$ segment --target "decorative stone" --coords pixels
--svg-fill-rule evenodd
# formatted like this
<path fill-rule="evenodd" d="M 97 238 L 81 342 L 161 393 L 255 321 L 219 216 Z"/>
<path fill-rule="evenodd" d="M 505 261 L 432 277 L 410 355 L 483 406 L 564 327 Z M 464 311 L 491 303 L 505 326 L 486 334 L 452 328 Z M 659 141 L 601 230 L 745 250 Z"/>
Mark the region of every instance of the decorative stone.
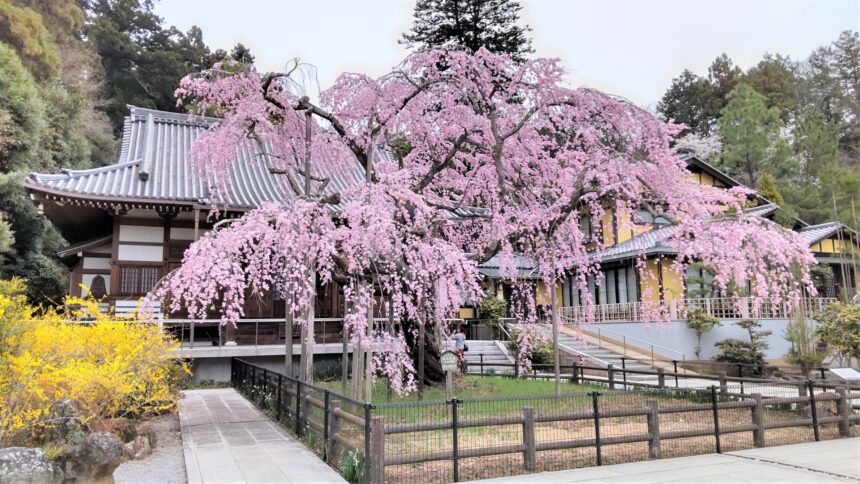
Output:
<path fill-rule="evenodd" d="M 148 438 L 143 435 L 139 435 L 124 445 L 124 454 L 127 459 L 132 460 L 138 460 L 146 457 L 151 454 L 153 449 Z"/>
<path fill-rule="evenodd" d="M 81 418 L 82 412 L 76 403 L 70 399 L 56 401 L 50 408 L 48 421 L 51 423 L 45 427 L 45 441 L 59 444 L 63 443 L 73 445 L 78 443 L 84 439 L 86 435 L 86 429 Z"/>
<path fill-rule="evenodd" d="M 66 478 L 76 478 L 80 481 L 94 480 L 112 475 L 114 470 L 124 461 L 125 451 L 122 443 L 116 435 L 106 432 L 96 432 L 86 436 L 83 441 L 71 448 L 68 454 L 65 466 Z"/>
<path fill-rule="evenodd" d="M 0 449 L 0 483 L 27 483 L 50 484 L 63 482 L 63 472 L 59 467 L 48 459 L 44 451 L 39 448 L 10 447 Z"/>
<path fill-rule="evenodd" d="M 136 431 L 137 436 L 144 436 L 148 441 L 151 448 L 155 450 L 157 443 L 157 434 L 155 430 L 150 423 L 145 422 L 137 426 Z"/>

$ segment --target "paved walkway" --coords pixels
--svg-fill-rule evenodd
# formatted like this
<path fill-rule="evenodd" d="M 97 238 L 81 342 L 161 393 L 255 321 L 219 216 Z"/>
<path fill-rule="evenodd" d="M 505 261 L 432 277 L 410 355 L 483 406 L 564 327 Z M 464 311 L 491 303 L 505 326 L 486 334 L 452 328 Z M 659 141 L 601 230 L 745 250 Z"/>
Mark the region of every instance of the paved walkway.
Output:
<path fill-rule="evenodd" d="M 188 483 L 287 483 L 294 482 L 341 483 L 345 482 L 340 476 L 313 453 L 264 415 L 233 389 L 186 390 L 179 404 L 179 414 Z"/>
<path fill-rule="evenodd" d="M 539 473 L 487 480 L 479 482 L 497 484 L 510 483 L 557 484 L 578 482 L 595 483 L 677 483 L 690 482 L 695 484 L 745 482 L 816 483 L 843 483 L 860 482 L 860 438 L 854 438 L 748 450 L 721 454 L 713 454 L 586 468 L 564 471 Z"/>

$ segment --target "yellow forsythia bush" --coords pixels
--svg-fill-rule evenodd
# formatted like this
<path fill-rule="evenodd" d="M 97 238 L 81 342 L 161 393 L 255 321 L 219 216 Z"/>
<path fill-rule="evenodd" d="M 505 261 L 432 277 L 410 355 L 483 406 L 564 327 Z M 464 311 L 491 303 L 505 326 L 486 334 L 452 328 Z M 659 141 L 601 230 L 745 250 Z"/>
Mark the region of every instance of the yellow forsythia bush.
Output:
<path fill-rule="evenodd" d="M 188 372 L 187 365 L 171 357 L 178 343 L 160 330 L 156 324 L 137 320 L 116 320 L 99 312 L 96 302 L 67 297 L 66 310 L 40 309 L 28 305 L 22 294 L 24 287 L 20 280 L 0 281 L 0 404 L 0 445 L 36 434 L 47 418 L 51 405 L 58 400 L 69 399 L 75 401 L 85 414 L 90 426 L 101 420 L 118 417 L 142 417 L 174 409 L 178 398 L 178 383 Z"/>

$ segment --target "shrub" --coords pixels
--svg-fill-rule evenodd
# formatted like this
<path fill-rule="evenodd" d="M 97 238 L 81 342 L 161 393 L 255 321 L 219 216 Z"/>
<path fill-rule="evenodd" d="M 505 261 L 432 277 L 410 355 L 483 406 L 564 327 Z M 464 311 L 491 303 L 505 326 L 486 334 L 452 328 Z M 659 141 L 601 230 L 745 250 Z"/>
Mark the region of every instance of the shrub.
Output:
<path fill-rule="evenodd" d="M 700 359 L 701 345 L 703 335 L 713 330 L 717 326 L 721 324 L 718 318 L 707 314 L 702 309 L 695 309 L 689 315 L 686 322 L 686 326 L 695 332 L 697 339 L 697 344 L 694 351 L 697 359 Z"/>
<path fill-rule="evenodd" d="M 514 355 L 520 367 L 526 370 L 530 369 L 532 364 L 551 364 L 554 360 L 554 354 L 551 341 L 544 336 L 542 332 L 535 328 L 527 327 L 520 329 L 511 331 L 511 340 L 509 343 L 510 352 Z"/>
<path fill-rule="evenodd" d="M 827 348 L 837 354 L 845 363 L 854 358 L 860 358 L 860 305 L 855 304 L 833 303 L 816 313 L 814 318 L 821 324 L 815 333 L 827 343 Z"/>
<path fill-rule="evenodd" d="M 344 452 L 341 456 L 339 464 L 340 471 L 346 481 L 352 484 L 360 484 L 364 483 L 364 460 L 363 455 L 355 451 L 351 451 Z"/>
<path fill-rule="evenodd" d="M 178 384 L 189 373 L 186 364 L 172 358 L 177 342 L 163 332 L 154 324 L 135 319 L 118 321 L 100 313 L 95 303 L 77 298 L 67 298 L 66 310 L 35 308 L 27 304 L 21 293 L 21 282 L 13 281 L 0 284 L 0 334 L 4 339 L 0 348 L 0 445 L 23 440 L 38 440 L 52 404 L 60 399 L 72 399 L 81 408 L 86 424 L 92 428 L 101 425 L 105 420 L 118 417 L 144 417 L 174 409 L 178 397 Z M 83 317 L 92 318 L 88 321 L 74 321 Z"/>
<path fill-rule="evenodd" d="M 318 381 L 323 381 L 327 382 L 332 381 L 339 381 L 342 377 L 342 371 L 343 365 L 340 359 L 328 358 L 315 361 L 313 367 L 314 379 Z"/>
<path fill-rule="evenodd" d="M 752 320 L 742 320 L 735 324 L 746 330 L 749 335 L 749 341 L 732 338 L 725 339 L 715 344 L 722 351 L 721 354 L 714 358 L 716 361 L 737 364 L 763 366 L 765 362 L 764 351 L 770 347 L 764 339 L 772 332 L 768 331 L 761 331 L 757 329 L 761 327 L 760 321 Z"/>

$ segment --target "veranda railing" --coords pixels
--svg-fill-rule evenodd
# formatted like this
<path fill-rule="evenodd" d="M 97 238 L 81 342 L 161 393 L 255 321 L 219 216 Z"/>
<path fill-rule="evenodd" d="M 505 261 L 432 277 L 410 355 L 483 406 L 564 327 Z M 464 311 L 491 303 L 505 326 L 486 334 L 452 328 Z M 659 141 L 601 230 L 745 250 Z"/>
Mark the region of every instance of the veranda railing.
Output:
<path fill-rule="evenodd" d="M 722 319 L 789 319 L 795 312 L 789 304 L 762 301 L 757 306 L 751 298 L 727 298 L 694 298 L 667 302 L 664 309 L 672 320 L 682 319 L 693 310 L 700 310 L 709 315 Z M 591 306 L 570 306 L 561 308 L 560 312 L 563 319 L 569 322 L 641 322 L 653 311 L 648 311 L 648 305 L 641 302 L 629 302 L 631 303 L 603 304 Z M 837 298 L 805 298 L 803 302 L 809 315 L 823 308 L 828 304 L 836 302 Z"/>

